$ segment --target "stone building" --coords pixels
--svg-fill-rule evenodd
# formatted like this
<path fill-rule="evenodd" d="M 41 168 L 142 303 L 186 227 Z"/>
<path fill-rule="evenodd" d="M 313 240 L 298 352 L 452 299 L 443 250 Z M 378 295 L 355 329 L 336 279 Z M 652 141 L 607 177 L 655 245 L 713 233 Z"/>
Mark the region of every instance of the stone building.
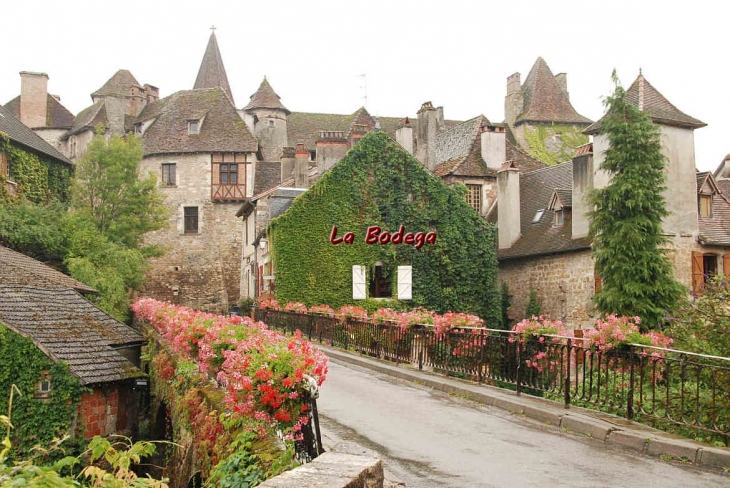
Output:
<path fill-rule="evenodd" d="M 608 144 L 607 136 L 600 133 L 600 121 L 586 129 L 585 133 L 593 136 L 593 143 L 580 147 L 571 161 L 530 172 L 520 173 L 512 163 L 502 167 L 497 176 L 499 202 L 488 218 L 498 224 L 499 242 L 500 280 L 506 282 L 513 296 L 512 319 L 523 317 L 530 290 L 535 290 L 542 305 L 541 312 L 566 321 L 573 327 L 589 324 L 594 314 L 591 302 L 597 282 L 590 247 L 588 208 L 585 197 L 589 189 L 607 186 L 609 176 L 599 168 Z M 627 101 L 643 109 L 661 129 L 667 176 L 665 196 L 669 215 L 663 222 L 663 232 L 669 240 L 670 258 L 673 264 L 676 278 L 690 290 L 700 292 L 706 274 L 730 272 L 730 203 L 712 174 L 696 172 L 693 131 L 704 126 L 702 122 L 681 112 L 640 75 L 626 92 Z"/>

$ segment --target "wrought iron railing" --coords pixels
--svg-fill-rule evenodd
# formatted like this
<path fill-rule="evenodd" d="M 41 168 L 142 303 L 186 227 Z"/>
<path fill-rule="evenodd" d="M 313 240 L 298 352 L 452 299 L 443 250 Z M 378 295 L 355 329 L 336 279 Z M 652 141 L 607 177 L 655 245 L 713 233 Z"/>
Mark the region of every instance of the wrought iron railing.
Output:
<path fill-rule="evenodd" d="M 522 337 L 514 332 L 480 328 L 455 329 L 447 333 L 437 334 L 432 327 L 420 326 L 404 329 L 394 324 L 380 324 L 354 319 L 341 320 L 330 316 L 279 311 L 270 309 L 255 309 L 255 318 L 266 323 L 271 327 L 293 333 L 298 328 L 307 339 L 401 363 L 408 363 L 483 383 L 562 401 L 566 407 L 576 405 L 591 408 L 637 420 L 661 428 L 694 436 L 699 432 L 709 433 L 728 443 L 730 439 L 730 359 L 635 344 L 603 351 L 587 347 L 581 338 L 561 336 Z"/>

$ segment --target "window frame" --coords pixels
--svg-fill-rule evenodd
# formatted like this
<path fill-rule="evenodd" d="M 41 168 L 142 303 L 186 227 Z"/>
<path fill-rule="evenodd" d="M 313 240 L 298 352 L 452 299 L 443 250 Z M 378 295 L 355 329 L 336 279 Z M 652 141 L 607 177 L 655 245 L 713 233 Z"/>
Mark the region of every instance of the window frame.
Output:
<path fill-rule="evenodd" d="M 239 186 L 238 180 L 239 182 L 238 173 L 239 175 L 238 167 L 239 163 L 219 163 L 219 184 L 224 185 Z M 235 176 L 235 182 L 231 182 L 231 176 Z"/>
<path fill-rule="evenodd" d="M 713 205 L 713 195 L 711 194 L 704 193 L 699 195 L 698 200 L 698 214 L 700 218 L 707 219 L 713 218 L 713 213 L 712 209 Z M 708 210 L 707 211 L 707 215 L 702 214 L 704 209 Z M 707 202 L 706 208 L 704 205 L 703 207 L 703 202 Z"/>
<path fill-rule="evenodd" d="M 200 133 L 200 120 L 195 119 L 197 120 L 189 120 L 187 121 L 188 127 L 188 135 L 199 135 Z"/>
<path fill-rule="evenodd" d="M 555 209 L 554 212 L 553 226 L 556 227 L 560 227 L 564 225 L 565 223 L 565 219 L 564 208 L 559 208 L 561 209 Z"/>
<path fill-rule="evenodd" d="M 176 163 L 161 163 L 162 178 L 162 182 L 163 186 L 168 187 L 173 187 L 177 186 L 176 183 L 177 179 L 176 170 Z M 169 169 L 172 169 L 172 175 L 171 181 L 169 181 L 170 173 Z M 165 178 L 166 168 L 168 171 L 168 179 Z"/>
<path fill-rule="evenodd" d="M 464 185 L 467 187 L 466 202 L 473 208 L 478 212 L 481 213 L 482 205 L 482 184 L 468 183 Z"/>
<path fill-rule="evenodd" d="M 184 206 L 183 209 L 183 233 L 186 235 L 195 235 L 200 233 L 199 218 L 199 207 L 195 206 Z M 194 216 L 193 213 L 193 209 L 194 211 Z M 194 222 L 194 226 L 192 225 Z"/>

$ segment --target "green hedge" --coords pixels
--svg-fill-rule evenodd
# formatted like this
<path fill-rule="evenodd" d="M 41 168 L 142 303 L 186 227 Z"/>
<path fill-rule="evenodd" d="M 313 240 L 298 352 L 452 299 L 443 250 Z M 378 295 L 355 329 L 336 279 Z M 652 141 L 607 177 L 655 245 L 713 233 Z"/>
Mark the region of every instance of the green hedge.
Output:
<path fill-rule="evenodd" d="M 497 265 L 494 227 L 483 219 L 465 202 L 465 186 L 449 187 L 384 133 L 377 131 L 368 134 L 338 163 L 313 185 L 311 189 L 297 198 L 287 212 L 274 220 L 269 227 L 276 281 L 276 298 L 282 303 L 299 301 L 309 305 L 327 304 L 335 308 L 355 302 L 352 298 L 352 265 L 365 265 L 372 274 L 376 261 L 382 261 L 385 270 L 394 271 L 398 265 L 413 265 L 413 305 L 425 306 L 438 312 L 455 311 L 474 313 L 484 318 L 490 327 L 501 323 L 500 296 L 496 281 Z M 436 242 L 417 249 L 411 244 L 365 244 L 366 229 L 374 224 L 391 233 L 404 224 L 406 232 L 437 232 Z M 332 244 L 329 239 L 334 225 L 340 238 L 348 231 L 356 234 L 353 244 Z"/>

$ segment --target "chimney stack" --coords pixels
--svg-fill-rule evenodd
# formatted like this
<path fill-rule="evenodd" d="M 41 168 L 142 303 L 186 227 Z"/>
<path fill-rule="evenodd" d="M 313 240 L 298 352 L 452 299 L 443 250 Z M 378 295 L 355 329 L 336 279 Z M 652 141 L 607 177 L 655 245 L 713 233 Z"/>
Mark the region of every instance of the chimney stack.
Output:
<path fill-rule="evenodd" d="M 20 119 L 22 123 L 31 128 L 45 127 L 47 122 L 47 93 L 48 75 L 44 73 L 21 71 Z"/>
<path fill-rule="evenodd" d="M 587 195 L 594 187 L 594 175 L 592 145 L 588 144 L 577 149 L 577 154 L 573 159 L 572 209 L 572 238 L 575 239 L 588 236 L 590 223 L 587 213 L 591 211 L 592 207 L 587 200 Z"/>
<path fill-rule="evenodd" d="M 520 202 L 520 193 L 519 170 L 514 162 L 506 162 L 497 174 L 498 206 L 498 245 L 499 249 L 505 249 L 510 247 L 521 237 Z"/>
<path fill-rule="evenodd" d="M 424 103 L 418 112 L 417 143 L 416 157 L 420 161 L 432 172 L 435 170 L 436 163 L 435 150 L 435 142 L 436 134 L 440 131 L 444 124 L 443 111 L 443 107 L 434 108 L 430 101 Z"/>
<path fill-rule="evenodd" d="M 506 128 L 488 125 L 481 127 L 481 154 L 482 158 L 490 169 L 499 170 L 506 159 Z"/>
<path fill-rule="evenodd" d="M 119 98 L 110 96 L 106 96 L 104 102 L 107 119 L 109 123 L 109 128 L 112 134 L 122 136 L 125 132 L 125 128 L 124 124 L 126 103 L 124 98 Z"/>
<path fill-rule="evenodd" d="M 296 145 L 295 154 L 294 172 L 295 182 L 295 188 L 308 188 L 308 172 L 309 152 L 304 144 L 300 143 Z"/>
<path fill-rule="evenodd" d="M 407 151 L 411 154 L 413 154 L 413 131 L 411 122 L 410 118 L 407 117 L 399 122 L 399 127 L 396 131 L 396 141 Z"/>
<path fill-rule="evenodd" d="M 348 140 L 345 136 L 344 131 L 334 130 L 323 130 L 319 132 L 319 137 L 316 143 L 316 152 L 318 175 L 321 176 L 343 158 L 349 149 L 349 144 Z"/>
<path fill-rule="evenodd" d="M 513 125 L 518 115 L 521 114 L 524 108 L 524 101 L 520 81 L 521 77 L 520 73 L 515 73 L 507 78 L 507 94 L 505 98 L 505 118 L 507 123 L 511 126 Z"/>
<path fill-rule="evenodd" d="M 290 146 L 282 147 L 281 170 L 281 180 L 282 182 L 294 176 L 295 158 L 295 148 Z"/>

